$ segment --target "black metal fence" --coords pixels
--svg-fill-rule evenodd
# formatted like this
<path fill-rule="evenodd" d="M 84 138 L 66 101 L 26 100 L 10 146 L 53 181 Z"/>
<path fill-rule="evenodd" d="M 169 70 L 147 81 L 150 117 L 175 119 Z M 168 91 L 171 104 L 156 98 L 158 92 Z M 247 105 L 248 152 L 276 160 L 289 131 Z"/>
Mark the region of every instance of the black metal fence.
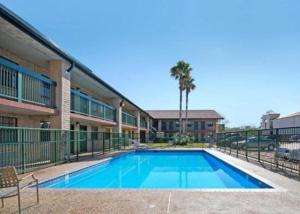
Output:
<path fill-rule="evenodd" d="M 250 130 L 244 131 L 228 132 L 218 133 L 216 139 L 216 145 L 219 150 L 235 156 L 239 158 L 244 158 L 249 161 L 254 160 L 259 162 L 265 166 L 275 167 L 275 169 L 285 170 L 285 172 L 297 173 L 300 178 L 300 127 L 292 127 L 290 128 L 269 129 L 259 130 Z"/>
<path fill-rule="evenodd" d="M 137 139 L 138 135 L 130 135 L 122 133 L 118 133 L 78 131 L 51 129 L 19 128 L 18 127 L 0 127 L 0 167 L 15 166 L 19 173 L 24 173 L 35 169 L 70 161 L 76 161 L 85 156 L 92 156 L 111 152 L 124 150 L 132 148 L 132 140 Z"/>

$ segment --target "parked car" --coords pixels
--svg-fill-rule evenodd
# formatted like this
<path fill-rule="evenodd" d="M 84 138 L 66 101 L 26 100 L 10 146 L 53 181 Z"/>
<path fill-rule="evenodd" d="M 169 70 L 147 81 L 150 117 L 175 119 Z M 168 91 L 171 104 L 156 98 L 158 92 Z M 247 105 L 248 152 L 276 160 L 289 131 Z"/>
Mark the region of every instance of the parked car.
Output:
<path fill-rule="evenodd" d="M 234 142 L 233 142 L 231 147 L 245 150 L 246 148 L 249 149 L 258 149 L 258 147 L 259 145 L 261 150 L 266 150 L 273 151 L 275 148 L 276 143 L 275 142 L 271 137 L 267 136 L 261 136 L 258 143 L 258 138 L 256 137 L 248 137 L 247 140 L 245 140 Z"/>
<path fill-rule="evenodd" d="M 275 158 L 279 158 L 295 162 L 295 161 L 298 162 L 300 161 L 300 151 L 299 147 L 298 149 L 291 148 L 293 149 L 291 149 L 287 147 L 280 147 L 275 150 Z"/>

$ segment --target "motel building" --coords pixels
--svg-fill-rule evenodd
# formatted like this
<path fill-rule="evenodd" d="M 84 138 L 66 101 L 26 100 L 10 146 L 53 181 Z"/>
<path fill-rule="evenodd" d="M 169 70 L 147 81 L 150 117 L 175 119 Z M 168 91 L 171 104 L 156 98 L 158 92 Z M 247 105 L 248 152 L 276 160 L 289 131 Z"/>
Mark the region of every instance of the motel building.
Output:
<path fill-rule="evenodd" d="M 80 131 L 85 135 L 82 139 L 92 139 L 92 133 L 125 134 L 142 142 L 148 141 L 150 135 L 156 137 L 171 137 L 178 132 L 179 118 L 179 111 L 145 111 L 96 75 L 93 71 L 57 46 L 29 24 L 4 6 L 0 5 L 0 105 L 0 126 L 7 127 L 45 128 Z M 208 136 L 215 136 L 216 132 L 220 131 L 218 122 L 224 118 L 213 110 L 189 110 L 188 132 L 195 134 L 197 139 L 203 139 Z M 79 152 L 89 152 L 92 148 L 91 141 L 87 140 L 81 143 Z M 5 142 L 9 138 L 11 142 L 14 138 L 2 129 L 0 141 Z M 75 144 L 70 144 L 70 153 L 76 153 Z M 77 136 L 70 136 L 71 140 Z M 35 139 L 36 143 L 42 140 Z"/>
<path fill-rule="evenodd" d="M 185 115 L 186 113 L 183 109 L 182 114 L 182 124 L 183 132 L 189 135 L 194 137 L 196 141 L 206 141 L 215 136 L 217 132 L 224 131 L 223 126 L 221 122 L 224 118 L 218 113 L 214 110 L 188 110 L 187 118 L 188 118 L 186 125 Z M 164 138 L 171 138 L 179 132 L 179 110 L 149 110 L 148 113 L 153 118 L 152 122 L 152 126 L 157 132 L 159 137 Z"/>
<path fill-rule="evenodd" d="M 151 117 L 149 114 L 97 76 L 86 66 L 65 52 L 30 25 L 4 6 L 1 5 L 0 30 L 0 126 L 24 127 L 33 128 L 48 128 L 55 129 L 88 131 L 92 131 L 112 133 L 125 133 L 143 140 L 148 136 L 149 128 Z M 90 146 L 87 141 L 81 148 L 81 153 L 90 150 Z"/>

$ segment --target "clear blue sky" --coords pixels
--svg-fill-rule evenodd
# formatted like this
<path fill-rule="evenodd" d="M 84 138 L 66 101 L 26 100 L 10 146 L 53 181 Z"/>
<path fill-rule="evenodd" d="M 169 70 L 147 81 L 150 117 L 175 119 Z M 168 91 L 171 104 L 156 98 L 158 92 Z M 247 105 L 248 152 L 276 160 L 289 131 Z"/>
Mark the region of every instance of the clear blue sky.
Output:
<path fill-rule="evenodd" d="M 177 60 L 184 59 L 193 66 L 193 75 L 196 80 L 197 88 L 190 96 L 190 109 L 215 109 L 226 117 L 229 121 L 228 126 L 251 125 L 258 125 L 261 114 L 271 109 L 277 112 L 284 114 L 300 111 L 300 0 L 294 0 L 188 0 L 184 1 L 174 0 L 109 0 L 69 1 L 53 0 L 49 1 L 31 0 L 24 1 L 12 0 L 0 0 L 5 5 L 30 23 L 65 50 L 92 69 L 103 79 L 144 109 L 178 109 L 178 97 L 177 82 L 169 77 L 169 68 L 175 64 Z"/>

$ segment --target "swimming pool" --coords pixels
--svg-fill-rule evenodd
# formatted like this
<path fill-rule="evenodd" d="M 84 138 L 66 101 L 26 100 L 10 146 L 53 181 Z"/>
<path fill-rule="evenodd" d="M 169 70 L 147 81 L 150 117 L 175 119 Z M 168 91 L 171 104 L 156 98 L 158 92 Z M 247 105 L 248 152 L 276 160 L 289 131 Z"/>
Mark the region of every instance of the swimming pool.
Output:
<path fill-rule="evenodd" d="M 121 155 L 103 163 L 98 164 L 45 182 L 40 184 L 40 188 L 75 188 L 100 189 L 123 188 L 146 189 L 238 189 L 259 189 L 264 188 L 268 189 L 272 187 L 221 160 L 214 156 L 204 151 L 137 151 Z"/>

